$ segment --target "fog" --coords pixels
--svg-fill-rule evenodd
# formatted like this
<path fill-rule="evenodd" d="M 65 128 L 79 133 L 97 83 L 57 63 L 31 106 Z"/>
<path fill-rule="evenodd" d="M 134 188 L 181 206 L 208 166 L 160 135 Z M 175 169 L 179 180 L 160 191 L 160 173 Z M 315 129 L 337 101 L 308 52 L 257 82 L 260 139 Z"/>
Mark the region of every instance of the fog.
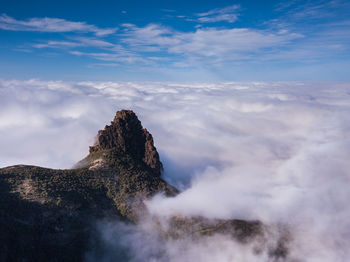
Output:
<path fill-rule="evenodd" d="M 30 80 L 26 81 L 0 80 L 0 166 L 19 164 L 32 164 L 56 168 L 69 168 L 87 154 L 97 132 L 112 120 L 116 111 L 122 109 L 133 109 L 144 126 L 152 133 L 163 164 L 165 179 L 183 191 L 177 197 L 169 199 L 160 194 L 147 202 L 150 214 L 165 221 L 173 215 L 190 216 L 201 216 L 212 219 L 239 219 L 260 220 L 271 228 L 266 245 L 277 240 L 273 229 L 278 225 L 286 226 L 291 233 L 290 254 L 286 261 L 347 261 L 350 257 L 350 209 L 347 202 L 350 197 L 350 138 L 350 85 L 345 83 L 259 82 L 192 83 L 134 82 L 70 82 Z M 265 248 L 259 255 L 253 252 L 255 243 L 243 245 L 223 235 L 215 235 L 197 240 L 189 239 L 161 241 L 146 218 L 142 225 L 132 226 L 113 221 L 99 223 L 98 236 L 103 244 L 101 251 L 94 250 L 87 254 L 87 261 L 113 261 L 122 253 L 131 261 L 269 261 Z"/>

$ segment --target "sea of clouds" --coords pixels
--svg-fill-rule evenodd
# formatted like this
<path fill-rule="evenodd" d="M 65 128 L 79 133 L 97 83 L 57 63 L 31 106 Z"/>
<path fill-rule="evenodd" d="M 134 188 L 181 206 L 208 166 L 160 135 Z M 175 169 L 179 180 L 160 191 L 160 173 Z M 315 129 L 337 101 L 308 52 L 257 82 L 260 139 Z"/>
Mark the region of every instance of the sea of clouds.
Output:
<path fill-rule="evenodd" d="M 348 203 L 350 195 L 350 85 L 346 83 L 256 82 L 192 83 L 140 82 L 81 82 L 0 80 L 0 167 L 16 164 L 31 164 L 55 168 L 69 168 L 85 156 L 98 131 L 112 120 L 116 111 L 122 109 L 131 109 L 135 111 L 144 126 L 152 133 L 163 163 L 165 179 L 183 191 L 176 198 L 169 198 L 159 195 L 147 203 L 150 213 L 163 219 L 176 215 L 224 219 L 258 219 L 269 225 L 286 225 L 292 234 L 289 261 L 348 261 L 350 257 L 350 207 Z M 137 227 L 108 222 L 101 225 L 101 237 L 108 251 L 98 254 L 99 261 L 113 261 L 120 253 L 127 252 L 130 261 L 270 261 L 265 252 L 257 256 L 248 245 L 243 247 L 231 239 L 219 235 L 197 241 L 187 240 L 158 241 L 143 224 Z M 91 253 L 87 260 L 95 260 L 96 254 Z"/>

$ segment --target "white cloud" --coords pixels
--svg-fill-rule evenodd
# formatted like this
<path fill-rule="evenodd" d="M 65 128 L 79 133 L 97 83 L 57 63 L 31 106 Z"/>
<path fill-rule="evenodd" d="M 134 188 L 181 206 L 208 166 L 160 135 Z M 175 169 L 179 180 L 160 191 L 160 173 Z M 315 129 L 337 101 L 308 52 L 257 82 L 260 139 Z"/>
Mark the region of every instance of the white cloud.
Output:
<path fill-rule="evenodd" d="M 237 12 L 241 9 L 239 5 L 233 5 L 223 8 L 218 8 L 211 10 L 207 12 L 197 14 L 198 20 L 200 22 L 204 23 L 208 23 L 224 21 L 231 23 L 232 23 L 238 20 L 239 13 Z"/>
<path fill-rule="evenodd" d="M 64 19 L 56 18 L 31 18 L 25 21 L 15 19 L 3 13 L 0 17 L 0 29 L 6 30 L 17 31 L 28 31 L 51 32 L 81 32 L 86 33 L 91 32 L 98 36 L 103 36 L 113 34 L 118 30 L 115 28 L 99 28 L 93 25 L 90 25 L 84 22 L 78 22 L 68 21 Z"/>
<path fill-rule="evenodd" d="M 290 245 L 290 261 L 347 261 L 349 257 L 349 219 L 350 211 L 347 201 L 350 196 L 349 184 L 350 130 L 349 120 L 350 100 L 349 84 L 334 83 L 264 82 L 188 83 L 130 82 L 72 82 L 31 80 L 27 81 L 9 81 L 1 80 L 0 85 L 0 147 L 0 166 L 24 163 L 61 168 L 69 167 L 86 155 L 97 131 L 112 119 L 116 111 L 123 108 L 133 109 L 138 115 L 143 124 L 154 135 L 155 143 L 165 167 L 165 178 L 184 189 L 183 193 L 171 200 L 159 196 L 149 203 L 150 210 L 162 218 L 170 214 L 201 215 L 211 218 L 230 218 L 259 219 L 270 225 L 279 224 L 288 225 L 293 239 Z M 161 245 L 155 245 L 148 229 L 133 229 L 119 240 L 143 254 L 152 256 L 152 252 L 164 251 L 169 261 L 197 260 L 209 246 L 212 252 L 206 256 L 210 262 L 214 260 L 229 261 L 234 255 L 239 261 L 243 256 L 249 261 L 261 261 L 264 257 L 253 255 L 250 247 L 243 247 L 225 237 L 209 238 L 199 242 L 162 241 Z M 111 234 L 109 240 L 113 245 L 113 228 L 101 232 Z"/>

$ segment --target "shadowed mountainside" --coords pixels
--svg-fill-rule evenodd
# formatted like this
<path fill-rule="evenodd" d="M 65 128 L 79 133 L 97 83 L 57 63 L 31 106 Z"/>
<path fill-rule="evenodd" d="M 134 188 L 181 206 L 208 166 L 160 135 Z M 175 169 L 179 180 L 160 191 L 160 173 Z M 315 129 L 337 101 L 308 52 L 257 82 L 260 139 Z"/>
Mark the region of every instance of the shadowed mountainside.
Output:
<path fill-rule="evenodd" d="M 117 113 L 113 121 L 98 133 L 95 144 L 90 147 L 89 155 L 78 163 L 73 169 L 65 170 L 57 170 L 32 166 L 17 165 L 0 169 L 0 261 L 83 261 L 85 253 L 89 251 L 91 238 L 94 234 L 96 222 L 104 218 L 120 220 L 129 223 L 137 223 L 147 212 L 143 201 L 159 192 L 163 192 L 170 197 L 178 194 L 178 190 L 165 182 L 161 177 L 162 164 L 150 133 L 143 128 L 135 113 L 129 110 L 122 110 Z M 199 236 L 220 233 L 229 234 L 243 243 L 256 236 L 264 236 L 263 225 L 258 221 L 249 222 L 240 220 L 220 221 L 210 221 L 203 218 L 186 218 L 174 217 L 171 221 L 171 228 L 166 232 L 160 232 L 162 237 L 180 237 L 187 234 Z M 282 257 L 286 255 L 286 249 L 283 243 L 279 243 L 270 253 L 276 257 Z"/>

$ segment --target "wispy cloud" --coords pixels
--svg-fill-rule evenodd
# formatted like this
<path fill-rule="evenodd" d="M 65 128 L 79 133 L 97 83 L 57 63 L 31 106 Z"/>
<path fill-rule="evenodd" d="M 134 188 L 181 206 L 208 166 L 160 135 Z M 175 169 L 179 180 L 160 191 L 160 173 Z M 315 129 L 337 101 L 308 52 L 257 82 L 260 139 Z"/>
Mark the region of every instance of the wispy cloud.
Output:
<path fill-rule="evenodd" d="M 337 0 L 327 1 L 323 0 L 307 1 L 295 0 L 293 1 L 277 3 L 275 10 L 276 11 L 282 14 L 278 19 L 280 21 L 291 24 L 296 23 L 303 21 L 309 23 L 315 20 L 317 20 L 321 25 L 325 23 L 330 23 L 329 19 L 332 18 L 336 20 L 346 19 L 348 16 L 346 11 L 350 6 L 350 4 L 342 0 Z M 304 24 L 304 27 L 309 27 Z"/>
<path fill-rule="evenodd" d="M 214 28 L 208 28 L 198 29 L 193 32 L 184 32 L 176 31 L 160 25 L 152 24 L 141 28 L 134 26 L 130 26 L 122 41 L 132 46 L 144 46 L 145 48 L 152 47 L 161 50 L 165 50 L 172 54 L 180 54 L 187 58 L 206 59 L 212 59 L 222 61 L 228 61 L 237 59 L 249 59 L 249 55 L 255 55 L 272 48 L 286 44 L 295 39 L 302 37 L 302 35 L 288 32 L 281 33 L 264 30 L 257 30 L 246 28 L 234 28 L 230 29 Z"/>
<path fill-rule="evenodd" d="M 327 1 L 321 0 L 316 1 L 308 2 L 295 6 L 289 10 L 288 9 L 288 14 L 292 16 L 293 18 L 298 19 L 324 19 L 331 16 L 337 15 L 338 14 L 340 9 L 344 7 L 345 3 L 341 1 L 337 0 Z"/>
<path fill-rule="evenodd" d="M 291 32 L 289 31 L 299 32 L 305 36 L 303 41 L 296 43 L 286 50 L 277 54 L 272 54 L 269 58 L 282 59 L 287 59 L 303 61 L 316 61 L 319 59 L 326 58 L 331 59 L 342 55 L 349 56 L 350 44 L 350 21 L 348 15 L 348 11 L 350 4 L 342 0 L 327 1 L 323 0 L 307 1 L 295 0 L 287 3 L 283 2 L 277 4 L 275 11 L 280 14 L 278 17 L 265 23 L 271 28 L 280 29 L 281 32 Z"/>
<path fill-rule="evenodd" d="M 90 37 L 73 37 L 72 39 L 76 40 L 77 41 L 83 45 L 89 46 L 100 47 L 111 47 L 115 46 L 115 45 L 107 41 Z"/>
<path fill-rule="evenodd" d="M 103 36 L 112 34 L 116 32 L 118 28 L 100 28 L 93 25 L 88 24 L 84 22 L 77 22 L 69 21 L 64 19 L 56 18 L 31 18 L 27 20 L 18 20 L 9 16 L 3 13 L 0 17 L 0 29 L 6 30 L 17 31 L 28 31 L 51 32 L 82 32 L 86 33 L 90 32 L 93 33 L 97 36 Z"/>
<path fill-rule="evenodd" d="M 206 23 L 216 22 L 225 21 L 231 23 L 232 23 L 238 20 L 239 13 L 238 12 L 240 9 L 240 5 L 233 5 L 223 8 L 219 8 L 213 9 L 207 12 L 197 14 L 198 20 L 199 22 Z"/>
<path fill-rule="evenodd" d="M 153 69 L 157 70 L 165 65 L 172 70 L 177 70 L 184 67 L 201 68 L 216 71 L 227 68 L 227 65 L 235 66 L 240 63 L 252 63 L 277 62 L 287 64 L 292 62 L 303 63 L 314 63 L 328 59 L 343 59 L 342 53 L 348 56 L 350 51 L 349 40 L 350 30 L 348 17 L 338 10 L 346 5 L 342 0 L 325 1 L 319 0 L 304 3 L 300 0 L 296 0 L 288 4 L 284 3 L 277 5 L 275 10 L 276 16 L 258 26 L 252 27 L 239 27 L 232 24 L 238 19 L 241 9 L 240 5 L 233 5 L 200 13 L 193 13 L 189 16 L 173 15 L 185 20 L 195 21 L 185 30 L 176 29 L 163 21 L 140 25 L 129 23 L 123 23 L 119 25 L 120 30 L 113 28 L 102 28 L 83 22 L 75 22 L 57 18 L 32 18 L 25 20 L 17 20 L 4 14 L 0 16 L 0 29 L 6 30 L 52 32 L 72 32 L 68 34 L 60 34 L 50 39 L 33 40 L 36 42 L 21 44 L 28 50 L 52 48 L 81 57 L 88 57 L 95 60 L 113 62 L 125 64 L 126 68 L 131 64 L 138 66 L 152 63 Z M 334 14 L 343 14 L 338 17 Z M 219 24 L 215 22 L 226 22 Z"/>
<path fill-rule="evenodd" d="M 38 48 L 57 48 L 70 49 L 78 47 L 89 47 L 106 48 L 110 48 L 116 46 L 111 43 L 106 41 L 94 38 L 86 37 L 70 37 L 69 39 L 75 41 L 63 41 L 65 40 L 59 41 L 52 41 L 52 40 L 45 42 L 47 43 L 34 44 L 33 47 Z"/>
<path fill-rule="evenodd" d="M 284 1 L 278 2 L 275 6 L 275 11 L 281 11 L 285 10 L 298 3 L 299 2 L 301 1 L 299 0 L 291 0 L 289 1 Z"/>
<path fill-rule="evenodd" d="M 145 60 L 141 57 L 135 54 L 131 54 L 130 52 L 124 53 L 126 54 L 121 53 L 117 53 L 97 52 L 87 52 L 75 51 L 71 51 L 70 54 L 78 56 L 85 56 L 93 58 L 99 60 L 103 61 L 120 62 L 126 63 L 145 62 Z"/>
<path fill-rule="evenodd" d="M 46 43 L 38 44 L 34 44 L 33 47 L 38 48 L 71 48 L 81 46 L 81 44 L 77 42 L 65 41 L 47 41 Z"/>
<path fill-rule="evenodd" d="M 118 63 L 96 63 L 88 65 L 88 67 L 92 68 L 103 67 L 116 67 L 121 65 Z"/>

